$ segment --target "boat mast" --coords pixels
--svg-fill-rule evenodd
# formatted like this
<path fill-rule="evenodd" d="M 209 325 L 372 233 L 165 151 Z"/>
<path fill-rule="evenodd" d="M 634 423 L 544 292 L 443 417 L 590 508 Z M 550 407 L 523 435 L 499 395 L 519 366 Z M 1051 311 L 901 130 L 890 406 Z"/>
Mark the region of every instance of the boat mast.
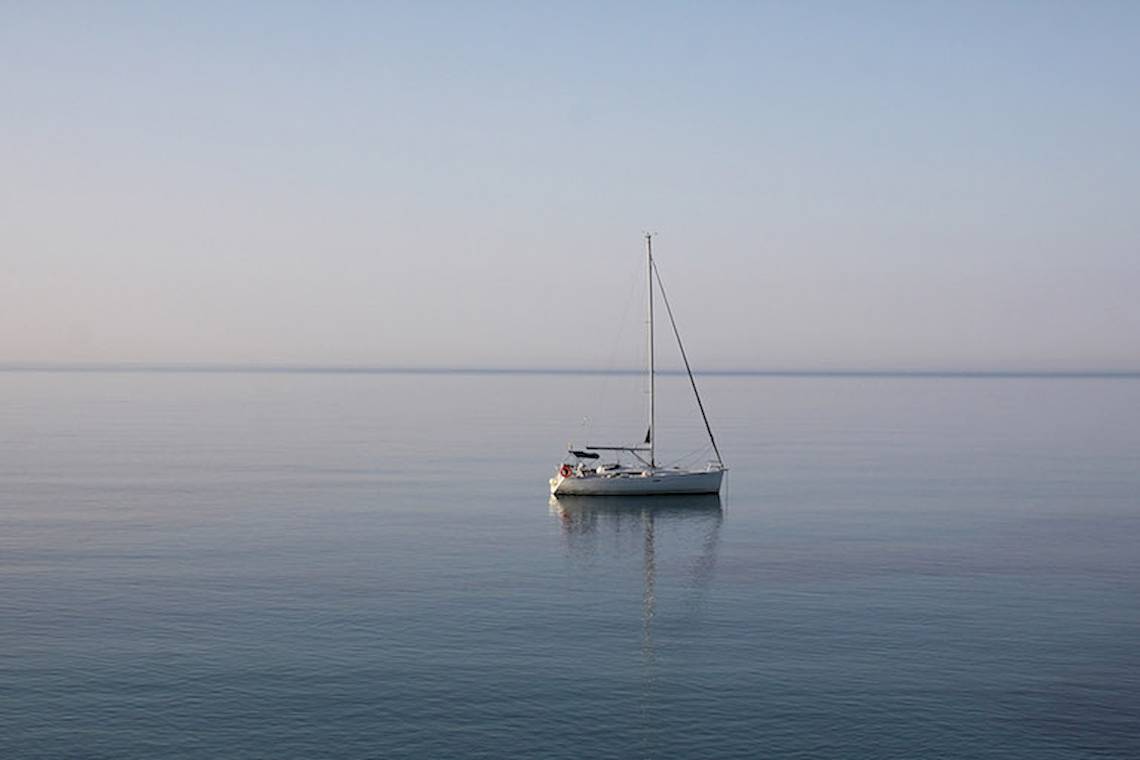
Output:
<path fill-rule="evenodd" d="M 654 347 L 654 319 L 653 308 L 654 304 L 653 281 L 652 234 L 647 232 L 645 235 L 647 246 L 648 305 L 648 366 L 650 390 L 649 419 L 649 425 L 646 442 L 650 445 L 650 468 L 655 468 L 655 370 Z"/>

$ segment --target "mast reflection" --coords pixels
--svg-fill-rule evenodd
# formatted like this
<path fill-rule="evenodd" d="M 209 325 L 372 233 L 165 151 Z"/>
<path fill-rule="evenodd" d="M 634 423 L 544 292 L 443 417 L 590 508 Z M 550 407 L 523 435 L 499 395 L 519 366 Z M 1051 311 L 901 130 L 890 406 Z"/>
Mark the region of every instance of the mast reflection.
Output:
<path fill-rule="evenodd" d="M 684 540 L 681 548 L 686 555 L 693 556 L 686 577 L 690 591 L 701 595 L 711 580 L 724 510 L 718 494 L 645 497 L 580 497 L 570 496 L 550 497 L 550 511 L 560 521 L 566 548 L 574 561 L 589 565 L 596 561 L 600 552 L 628 555 L 637 550 L 635 542 L 640 544 L 643 577 L 642 616 L 643 627 L 642 650 L 647 665 L 654 663 L 653 622 L 657 607 L 658 531 L 663 528 L 671 535 L 679 533 Z"/>

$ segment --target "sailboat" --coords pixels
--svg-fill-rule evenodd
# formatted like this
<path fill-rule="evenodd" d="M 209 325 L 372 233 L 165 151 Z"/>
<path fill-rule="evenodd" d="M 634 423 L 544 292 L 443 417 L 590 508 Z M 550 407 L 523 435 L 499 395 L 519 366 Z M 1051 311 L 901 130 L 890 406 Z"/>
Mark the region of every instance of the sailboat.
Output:
<path fill-rule="evenodd" d="M 719 494 L 726 468 L 718 448 L 682 343 L 679 332 L 653 257 L 652 234 L 646 234 L 646 248 L 648 291 L 648 371 L 649 390 L 648 429 L 643 442 L 633 445 L 586 445 L 581 450 L 570 446 L 554 477 L 549 480 L 552 495 L 647 495 L 670 494 Z M 658 285 L 687 374 L 716 459 L 702 468 L 660 467 L 657 462 L 655 355 L 654 326 L 654 281 Z M 629 453 L 637 462 L 631 466 L 620 461 L 620 453 Z M 602 453 L 619 455 L 618 461 L 606 463 L 601 462 Z"/>

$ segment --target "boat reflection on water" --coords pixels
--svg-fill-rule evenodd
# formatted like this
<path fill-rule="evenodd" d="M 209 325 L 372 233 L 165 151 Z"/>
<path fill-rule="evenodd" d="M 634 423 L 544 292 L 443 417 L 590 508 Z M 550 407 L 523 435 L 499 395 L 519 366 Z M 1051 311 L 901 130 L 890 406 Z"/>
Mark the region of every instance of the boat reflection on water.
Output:
<path fill-rule="evenodd" d="M 646 757 L 669 756 L 669 748 L 662 737 L 668 735 L 666 721 L 669 689 L 661 684 L 654 634 L 654 621 L 661 591 L 661 601 L 671 613 L 679 608 L 696 625 L 713 574 L 721 526 L 724 514 L 719 494 L 688 495 L 583 497 L 563 496 L 550 497 L 550 512 L 559 519 L 569 559 L 583 572 L 613 574 L 613 588 L 622 588 L 622 570 L 629 571 L 628 562 L 639 559 L 642 580 L 639 711 L 640 756 Z M 667 570 L 662 574 L 663 588 L 658 588 L 658 565 Z M 686 647 L 685 643 L 667 640 L 666 646 Z"/>
<path fill-rule="evenodd" d="M 593 564 L 599 559 L 600 547 L 609 546 L 615 554 L 628 556 L 640 548 L 643 579 L 642 617 L 643 621 L 642 651 L 648 665 L 654 661 L 653 621 L 657 605 L 657 581 L 659 532 L 668 530 L 670 551 L 680 539 L 675 551 L 686 559 L 687 571 L 683 574 L 689 597 L 703 595 L 712 576 L 723 513 L 719 494 L 616 497 L 551 496 L 550 512 L 560 520 L 564 540 L 571 559 L 586 564 Z"/>
<path fill-rule="evenodd" d="M 609 528 L 616 529 L 642 523 L 647 519 L 692 522 L 703 522 L 718 526 L 724 515 L 719 494 L 692 494 L 687 495 L 631 496 L 551 496 L 549 501 L 551 513 L 561 519 L 564 530 L 569 533 L 588 533 Z"/>

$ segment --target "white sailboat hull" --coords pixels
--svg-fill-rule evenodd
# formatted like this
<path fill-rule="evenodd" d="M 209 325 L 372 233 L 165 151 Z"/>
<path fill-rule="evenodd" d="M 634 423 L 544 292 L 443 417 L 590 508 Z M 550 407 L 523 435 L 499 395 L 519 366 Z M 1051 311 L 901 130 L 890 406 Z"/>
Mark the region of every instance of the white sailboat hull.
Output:
<path fill-rule="evenodd" d="M 634 471 L 617 474 L 605 474 L 587 473 L 582 475 L 574 474 L 568 477 L 559 474 L 550 480 L 551 493 L 557 495 L 633 495 L 690 494 L 712 494 L 719 493 L 724 473 L 723 468 L 695 471 L 673 470 Z"/>

